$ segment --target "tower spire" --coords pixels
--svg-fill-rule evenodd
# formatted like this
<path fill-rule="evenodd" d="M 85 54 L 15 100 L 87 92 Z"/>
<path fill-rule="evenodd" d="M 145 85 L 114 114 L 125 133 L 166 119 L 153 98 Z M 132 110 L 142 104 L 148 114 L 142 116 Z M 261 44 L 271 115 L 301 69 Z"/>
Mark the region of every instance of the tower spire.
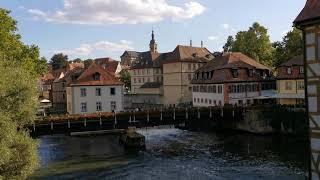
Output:
<path fill-rule="evenodd" d="M 155 52 L 153 53 L 157 52 L 157 44 L 155 38 L 154 31 L 152 27 L 152 31 L 151 38 L 152 38 L 149 45 L 150 49 L 150 52 Z"/>

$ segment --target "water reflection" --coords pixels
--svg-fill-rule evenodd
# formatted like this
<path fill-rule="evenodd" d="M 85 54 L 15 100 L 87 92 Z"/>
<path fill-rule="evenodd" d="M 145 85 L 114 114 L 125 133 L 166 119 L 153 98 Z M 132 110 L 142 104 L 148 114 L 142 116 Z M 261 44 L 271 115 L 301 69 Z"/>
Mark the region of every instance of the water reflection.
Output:
<path fill-rule="evenodd" d="M 146 136 L 147 152 L 131 153 L 125 152 L 121 146 L 118 145 L 118 136 L 72 137 L 60 135 L 54 136 L 45 136 L 40 139 L 40 143 L 39 153 L 41 157 L 42 166 L 33 178 L 46 179 L 62 178 L 67 179 L 88 179 L 92 178 L 97 179 L 291 179 L 303 179 L 307 169 L 307 158 L 306 142 L 298 139 L 293 139 L 266 137 L 243 134 L 228 133 L 224 134 L 192 132 L 184 131 L 176 129 L 153 129 L 139 131 Z"/>

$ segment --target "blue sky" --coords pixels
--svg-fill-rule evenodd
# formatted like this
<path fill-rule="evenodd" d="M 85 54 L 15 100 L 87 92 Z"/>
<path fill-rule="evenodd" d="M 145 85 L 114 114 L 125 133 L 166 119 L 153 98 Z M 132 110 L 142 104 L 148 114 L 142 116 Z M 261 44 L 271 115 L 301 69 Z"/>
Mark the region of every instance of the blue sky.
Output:
<path fill-rule="evenodd" d="M 7 0 L 0 0 L 0 7 L 8 9 L 12 11 L 11 15 L 18 20 L 18 27 L 25 43 L 38 45 L 42 55 L 50 59 L 53 54 L 59 52 L 66 53 L 71 60 L 78 57 L 83 58 L 111 57 L 119 60 L 124 50 L 147 51 L 152 28 L 154 29 L 158 46 L 159 52 L 171 51 L 179 44 L 188 45 L 191 38 L 194 46 L 200 46 L 201 39 L 210 51 L 220 51 L 228 35 L 233 35 L 240 30 L 246 30 L 252 23 L 256 21 L 268 28 L 270 36 L 272 41 L 280 40 L 285 32 L 291 29 L 293 21 L 304 5 L 306 0 L 85 0 L 21 0 L 17 1 Z"/>

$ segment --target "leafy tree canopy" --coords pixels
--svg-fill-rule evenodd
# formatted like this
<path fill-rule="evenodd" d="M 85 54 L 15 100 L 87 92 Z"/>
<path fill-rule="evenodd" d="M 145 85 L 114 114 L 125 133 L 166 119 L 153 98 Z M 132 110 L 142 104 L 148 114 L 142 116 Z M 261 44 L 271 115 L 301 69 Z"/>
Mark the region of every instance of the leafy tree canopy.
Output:
<path fill-rule="evenodd" d="M 37 106 L 37 102 L 38 96 L 36 86 L 37 79 L 47 71 L 46 58 L 40 58 L 39 53 L 39 48 L 34 45 L 26 45 L 21 41 L 21 37 L 17 32 L 17 23 L 9 14 L 10 12 L 4 9 L 0 8 L 0 95 L 0 132 L 6 132 L 0 134 L 0 179 L 25 179 L 38 167 L 37 145 L 36 141 L 29 137 L 28 132 L 24 129 L 25 125 L 29 124 L 34 120 Z"/>
<path fill-rule="evenodd" d="M 241 31 L 236 34 L 235 39 L 231 36 L 228 37 L 227 43 L 223 46 L 224 51 L 241 52 L 255 59 L 259 62 L 263 64 L 270 65 L 272 65 L 272 61 L 273 49 L 268 33 L 268 31 L 265 27 L 260 25 L 260 24 L 256 22 L 246 31 Z"/>
<path fill-rule="evenodd" d="M 63 54 L 64 53 L 57 53 L 59 54 L 54 54 L 51 59 L 50 62 L 52 66 L 53 70 L 54 70 L 66 67 L 66 66 L 68 62 L 68 56 Z"/>

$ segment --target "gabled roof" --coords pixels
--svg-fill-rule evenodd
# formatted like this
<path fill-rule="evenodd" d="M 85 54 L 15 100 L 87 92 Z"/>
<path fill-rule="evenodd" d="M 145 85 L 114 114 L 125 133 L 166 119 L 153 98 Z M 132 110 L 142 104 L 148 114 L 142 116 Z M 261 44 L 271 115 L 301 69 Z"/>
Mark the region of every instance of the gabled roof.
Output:
<path fill-rule="evenodd" d="M 305 7 L 303 9 L 297 17 L 294 22 L 297 25 L 303 24 L 309 22 L 307 21 L 320 20 L 320 0 L 307 0 Z"/>
<path fill-rule="evenodd" d="M 136 62 L 132 67 L 131 69 L 139 69 L 146 68 L 159 67 L 161 63 L 164 59 L 166 53 L 160 53 L 148 51 L 144 52 L 140 52 L 136 60 Z"/>
<path fill-rule="evenodd" d="M 120 62 L 112 59 L 113 58 L 106 57 L 108 58 L 98 58 L 94 60 L 96 64 L 100 65 L 101 66 L 106 70 L 110 72 L 115 74 L 119 63 Z"/>
<path fill-rule="evenodd" d="M 270 68 L 264 65 L 259 63 L 253 59 L 239 52 L 229 52 L 231 53 L 226 53 L 221 56 L 219 56 L 215 58 L 204 66 L 198 69 L 197 71 L 208 71 L 220 69 L 229 69 L 244 68 L 261 69 L 266 70 L 270 70 Z"/>
<path fill-rule="evenodd" d="M 171 54 L 172 55 L 168 58 L 171 60 L 180 61 L 192 61 L 196 60 L 201 61 L 208 61 L 214 58 L 210 51 L 205 48 L 199 47 L 186 46 L 178 45 Z"/>
<path fill-rule="evenodd" d="M 96 64 L 97 63 L 92 63 L 80 76 L 75 83 L 71 84 L 71 86 L 100 86 L 117 85 L 121 85 L 124 83 L 122 83 L 115 77 L 113 73 L 107 71 L 102 67 L 101 66 Z M 100 77 L 99 80 L 94 80 L 94 79 L 93 75 L 97 73 L 99 73 Z"/>
<path fill-rule="evenodd" d="M 304 60 L 302 55 L 298 56 L 296 56 L 292 58 L 286 62 L 285 62 L 280 65 L 279 66 L 279 67 L 290 66 L 296 66 L 294 65 L 299 66 L 303 66 L 304 64 Z"/>
<path fill-rule="evenodd" d="M 271 71 L 271 69 L 257 62 L 253 59 L 241 53 L 238 52 L 234 53 L 226 53 L 221 56 L 216 57 L 205 65 L 198 69 L 195 73 L 212 73 L 212 79 L 193 79 L 192 82 L 193 84 L 212 83 L 238 82 L 245 81 L 249 82 L 250 81 L 262 81 L 275 80 L 273 75 L 265 77 L 261 77 L 260 73 L 253 73 L 252 77 L 247 76 L 249 75 L 241 76 L 240 75 L 236 78 L 233 78 L 231 70 L 234 69 L 246 69 L 259 70 L 260 72 Z"/>

